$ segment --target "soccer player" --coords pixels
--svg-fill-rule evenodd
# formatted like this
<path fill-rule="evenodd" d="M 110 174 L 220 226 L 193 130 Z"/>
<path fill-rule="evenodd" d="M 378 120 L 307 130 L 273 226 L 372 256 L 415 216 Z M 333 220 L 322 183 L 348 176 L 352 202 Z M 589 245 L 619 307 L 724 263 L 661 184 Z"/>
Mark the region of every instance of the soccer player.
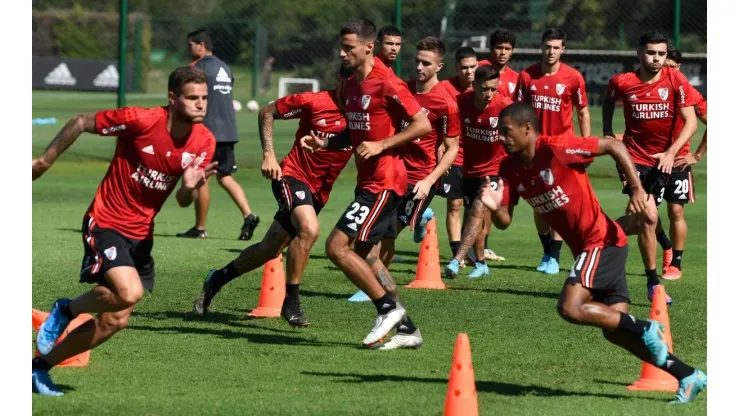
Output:
<path fill-rule="evenodd" d="M 474 247 L 476 258 L 474 268 L 468 276 L 470 279 L 489 275 L 489 271 L 484 256 L 484 218 L 488 213 L 480 200 L 480 194 L 485 188 L 497 186 L 499 165 L 505 154 L 498 137 L 498 122 L 500 112 L 507 106 L 511 104 L 511 100 L 498 94 L 499 76 L 498 70 L 490 66 L 480 66 L 476 69 L 473 91 L 461 94 L 457 98 L 463 142 L 467 150 L 463 163 L 463 182 L 466 219 L 463 231 L 463 239 L 452 261 L 444 269 L 445 277 L 454 279 L 459 272 L 460 265 L 470 247 Z"/>
<path fill-rule="evenodd" d="M 478 63 L 479 66 L 490 65 L 497 69 L 500 75 L 499 88 L 498 94 L 513 100 L 515 97 L 519 74 L 508 66 L 516 44 L 516 36 L 514 32 L 508 29 L 501 28 L 494 31 L 490 36 L 490 40 L 491 56 L 490 60 L 483 60 Z"/>
<path fill-rule="evenodd" d="M 441 182 L 440 194 L 447 200 L 446 225 L 451 253 L 454 258 L 460 245 L 462 230 L 461 212 L 463 207 L 463 143 L 459 140 L 457 156 L 447 175 L 443 176 Z M 456 76 L 450 78 L 441 82 L 453 98 L 467 91 L 472 91 L 473 83 L 478 63 L 476 53 L 472 47 L 461 47 L 455 53 L 455 63 Z M 465 267 L 462 262 L 460 267 Z M 474 257 L 471 262 L 475 261 Z"/>
<path fill-rule="evenodd" d="M 290 95 L 279 99 L 263 108 L 259 114 L 259 129 L 263 152 L 262 175 L 272 181 L 272 190 L 279 206 L 272 224 L 261 241 L 243 250 L 237 258 L 219 270 L 209 270 L 201 291 L 194 303 L 194 312 L 201 316 L 207 313 L 214 297 L 227 283 L 277 257 L 287 245 L 289 250 L 286 259 L 286 296 L 280 314 L 294 327 L 307 327 L 310 323 L 301 307 L 299 289 L 302 276 L 309 260 L 310 252 L 319 235 L 318 215 L 327 202 L 334 183 L 351 156 L 351 147 L 309 154 L 302 150 L 300 139 L 313 131 L 320 137 L 331 137 L 346 131 L 346 121 L 340 110 L 343 87 L 351 71 L 339 70 L 336 89 Z M 274 151 L 273 128 L 275 120 L 300 119 L 294 144 L 287 156 L 278 164 Z"/>
<path fill-rule="evenodd" d="M 565 48 L 566 36 L 564 31 L 555 28 L 546 30 L 542 36 L 541 42 L 542 58 L 541 62 L 528 67 L 521 72 L 518 83 L 517 100 L 528 102 L 536 109 L 540 125 L 540 131 L 545 135 L 558 135 L 575 132 L 572 120 L 573 110 L 577 113 L 580 132 L 584 138 L 591 135 L 591 125 L 584 78 L 580 72 L 560 61 Z M 546 224 L 544 220 L 535 211 L 534 218 L 536 227 L 543 249 L 543 256 L 537 270 L 549 274 L 557 274 L 559 270 L 560 253 L 562 245 L 562 238 Z"/>
<path fill-rule="evenodd" d="M 621 100 L 624 106 L 625 130 L 623 141 L 639 172 L 643 187 L 648 193 L 648 209 L 641 215 L 622 217 L 617 220 L 629 235 L 638 234 L 638 241 L 647 277 L 647 298 L 652 301 L 655 286 L 661 284 L 657 274 L 656 257 L 656 229 L 659 219 L 657 207 L 663 199 L 667 180 L 673 168 L 675 157 L 680 149 L 687 143 L 697 128 L 697 121 L 693 106 L 696 102 L 687 79 L 677 70 L 664 66 L 667 53 L 667 38 L 659 32 L 650 31 L 640 37 L 637 53 L 641 64 L 637 70 L 615 76 L 610 79 L 602 106 L 604 136 L 615 137 L 612 124 L 616 101 Z M 674 141 L 673 128 L 679 117 L 683 117 L 685 124 Z M 622 175 L 623 193 L 630 195 L 631 191 Z M 672 299 L 668 296 L 668 302 L 672 304 Z"/>
<path fill-rule="evenodd" d="M 382 341 L 389 332 L 407 318 L 404 306 L 396 302 L 377 280 L 367 260 L 373 248 L 382 237 L 395 230 L 395 215 L 402 198 L 407 190 L 407 177 L 403 162 L 396 153 L 396 148 L 430 132 L 431 124 L 408 89 L 373 53 L 376 31 L 375 25 L 367 19 L 358 18 L 350 21 L 340 30 L 340 56 L 344 67 L 355 72 L 346 84 L 344 109 L 357 166 L 357 183 L 354 200 L 342 215 L 326 242 L 326 252 L 331 261 L 360 289 L 367 294 L 376 307 L 378 316 L 372 329 L 362 342 L 367 347 L 372 347 Z M 306 143 L 308 147 L 318 148 L 328 144 L 331 139 L 325 140 L 313 136 Z M 396 134 L 393 119 L 405 118 L 410 124 Z M 354 252 L 350 247 L 354 242 Z"/>
<path fill-rule="evenodd" d="M 596 156 L 609 154 L 620 167 L 632 192 L 628 208 L 629 212 L 638 213 L 648 209 L 649 203 L 635 167 L 625 146 L 614 138 L 578 137 L 571 133 L 555 136 L 540 135 L 536 111 L 526 103 L 516 103 L 505 109 L 499 118 L 499 134 L 508 157 L 501 163 L 499 187 L 484 189 L 483 203 L 493 212 L 493 221 L 498 228 L 505 229 L 510 225 L 515 207 L 520 197 L 527 201 L 563 238 L 575 257 L 575 262 L 563 286 L 557 308 L 561 317 L 571 323 L 601 328 L 607 340 L 625 349 L 635 356 L 666 371 L 680 382 L 674 403 L 686 403 L 692 401 L 707 386 L 707 377 L 703 371 L 690 367 L 671 354 L 663 337 L 663 326 L 654 320 L 640 320 L 629 314 L 629 295 L 625 269 L 628 251 L 626 235 L 617 223 L 605 215 L 597 199 L 585 169 Z"/>
<path fill-rule="evenodd" d="M 400 30 L 392 25 L 388 25 L 381 28 L 378 32 L 377 39 L 380 45 L 378 56 L 383 63 L 393 71 L 393 66 L 397 59 L 401 49 L 402 37 Z"/>
<path fill-rule="evenodd" d="M 234 83 L 234 78 L 229 66 L 212 54 L 213 42 L 211 33 L 203 28 L 187 34 L 190 54 L 194 61 L 191 65 L 205 71 L 208 76 L 208 83 L 210 92 L 206 117 L 203 123 L 213 133 L 217 140 L 216 149 L 213 160 L 219 162 L 216 176 L 219 184 L 229 195 L 241 211 L 243 222 L 238 240 L 248 240 L 252 238 L 253 233 L 259 222 L 259 218 L 252 212 L 243 189 L 231 175 L 236 171 L 234 148 L 239 139 L 236 125 L 232 91 Z M 207 182 L 194 197 L 196 222 L 195 226 L 184 232 L 176 234 L 179 238 L 207 238 L 206 220 L 210 203 L 210 190 Z"/>
<path fill-rule="evenodd" d="M 33 392 L 45 395 L 60 396 L 64 393 L 53 383 L 48 373 L 51 368 L 69 358 L 100 345 L 126 326 L 130 315 L 146 289 L 153 291 L 155 270 L 151 252 L 153 245 L 154 219 L 181 177 L 182 183 L 175 195 L 181 208 L 192 204 L 193 195 L 216 170 L 217 162 L 210 163 L 215 147 L 215 140 L 212 134 L 202 123 L 205 116 L 208 96 L 207 75 L 200 69 L 186 67 L 177 69 L 170 74 L 168 82 L 168 106 L 152 108 L 128 107 L 78 115 L 72 118 L 57 135 L 40 157 L 32 161 L 32 179 L 36 180 L 48 170 L 59 156 L 84 132 L 118 137 L 113 159 L 82 222 L 84 254 L 80 276 L 80 282 L 97 284 L 94 288 L 74 299 L 61 298 L 55 301 L 47 319 L 38 331 L 36 344 L 41 356 L 32 360 Z M 95 317 L 70 332 L 61 343 L 54 345 L 73 318 L 83 313 L 98 313 Z"/>
<path fill-rule="evenodd" d="M 662 278 L 668 280 L 678 280 L 682 274 L 681 262 L 688 231 L 684 215 L 684 204 L 695 202 L 693 177 L 691 167 L 701 159 L 706 151 L 706 129 L 703 139 L 697 149 L 697 152 L 692 154 L 690 150 L 690 141 L 685 144 L 676 155 L 676 161 L 667 182 L 665 197 L 670 224 L 670 239 L 668 239 L 659 220 L 656 236 L 664 251 L 663 260 L 663 273 Z M 680 70 L 682 59 L 682 53 L 672 45 L 668 45 L 665 66 Z M 707 103 L 701 93 L 692 87 L 692 94 L 696 94 L 698 103 L 695 107 L 696 117 L 706 125 L 707 121 Z M 679 116 L 673 129 L 674 140 L 683 128 L 684 120 Z"/>

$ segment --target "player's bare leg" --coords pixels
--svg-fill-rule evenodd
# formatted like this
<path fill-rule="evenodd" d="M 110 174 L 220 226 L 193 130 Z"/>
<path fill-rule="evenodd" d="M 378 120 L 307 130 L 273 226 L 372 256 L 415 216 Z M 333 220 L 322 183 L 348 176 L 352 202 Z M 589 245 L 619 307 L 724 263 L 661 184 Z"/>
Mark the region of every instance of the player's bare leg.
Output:
<path fill-rule="evenodd" d="M 290 242 L 292 238 L 277 221 L 274 221 L 261 241 L 250 246 L 243 250 L 237 258 L 221 269 L 211 269 L 205 279 L 201 292 L 194 302 L 194 312 L 198 315 L 203 316 L 208 312 L 211 301 L 223 286 L 240 276 L 263 265 L 268 261 L 276 258 Z"/>
<path fill-rule="evenodd" d="M 447 199 L 447 206 L 446 225 L 450 247 L 453 257 L 455 256 L 460 245 L 462 229 L 461 213 L 463 206 L 463 199 Z"/>
<path fill-rule="evenodd" d="M 364 345 L 371 347 L 383 340 L 388 333 L 401 321 L 406 314 L 405 309 L 400 305 L 387 293 L 376 279 L 372 269 L 366 260 L 373 248 L 374 244 L 358 241 L 354 238 L 335 228 L 327 239 L 326 244 L 326 254 L 335 265 L 360 289 L 364 291 L 375 305 L 378 313 L 378 317 L 372 330 L 363 341 Z M 350 247 L 354 241 L 354 252 Z"/>
<path fill-rule="evenodd" d="M 662 225 L 662 221 L 659 216 L 658 223 L 656 229 L 656 240 L 660 245 L 663 251 L 663 265 L 662 270 L 664 275 L 671 263 L 673 255 L 673 245 L 671 240 L 665 232 Z M 670 230 L 672 232 L 672 226 Z"/>
<path fill-rule="evenodd" d="M 259 223 L 259 217 L 253 215 L 244 191 L 237 181 L 230 175 L 223 175 L 219 174 L 217 177 L 218 183 L 223 187 L 240 210 L 244 221 L 239 238 L 241 240 L 249 240 L 253 237 L 254 230 Z"/>
<path fill-rule="evenodd" d="M 207 238 L 207 230 L 206 226 L 207 218 L 210 202 L 210 197 L 209 180 L 197 190 L 194 192 L 193 201 L 195 216 L 195 226 L 184 232 L 175 234 L 177 237 L 186 238 L 197 238 L 202 239 Z"/>
<path fill-rule="evenodd" d="M 498 255 L 493 250 L 488 247 L 488 240 L 490 236 L 491 228 L 491 214 L 487 209 L 484 218 L 484 232 L 483 236 L 484 246 L 484 258 L 487 260 L 497 261 L 498 262 L 506 259 Z"/>
<path fill-rule="evenodd" d="M 476 257 L 475 267 L 468 277 L 475 278 L 488 275 L 489 271 L 484 259 L 483 250 L 485 234 L 483 234 L 484 214 L 488 211 L 477 196 L 470 207 L 470 213 L 466 219 L 463 230 L 461 243 L 452 261 L 445 267 L 444 272 L 445 277 L 450 278 L 455 278 L 459 271 L 459 267 L 468 251 L 472 247 L 478 243 L 481 236 L 480 243 L 475 249 L 480 248 L 480 252 L 476 252 Z M 468 214 L 466 209 L 466 215 Z"/>
<path fill-rule="evenodd" d="M 684 214 L 684 206 L 680 204 L 672 204 L 668 203 L 668 214 L 670 222 L 670 238 L 672 242 L 672 254 L 670 264 L 664 269 L 663 278 L 670 280 L 675 280 L 680 278 L 682 274 L 681 263 L 684 248 L 688 233 L 688 229 Z"/>
<path fill-rule="evenodd" d="M 290 243 L 286 263 L 286 297 L 280 314 L 293 326 L 306 326 L 310 324 L 301 307 L 299 291 L 302 276 L 309 261 L 310 251 L 319 236 L 319 222 L 313 206 L 303 205 L 295 207 L 291 215 L 291 221 L 296 231 L 296 236 Z"/>

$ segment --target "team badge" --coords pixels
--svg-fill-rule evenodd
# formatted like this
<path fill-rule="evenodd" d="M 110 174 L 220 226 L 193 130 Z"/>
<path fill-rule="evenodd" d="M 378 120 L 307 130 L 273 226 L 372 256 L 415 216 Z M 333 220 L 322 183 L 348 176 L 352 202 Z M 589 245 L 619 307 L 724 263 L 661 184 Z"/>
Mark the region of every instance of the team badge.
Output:
<path fill-rule="evenodd" d="M 116 259 L 117 255 L 117 251 L 115 246 L 113 246 L 109 248 L 105 250 L 104 249 L 104 253 L 108 259 L 112 261 Z"/>
<path fill-rule="evenodd" d="M 444 191 L 444 193 L 449 193 L 451 189 L 451 184 L 446 183 L 443 185 Z"/>
<path fill-rule="evenodd" d="M 667 100 L 669 92 L 668 88 L 659 88 L 658 91 L 660 98 L 665 101 L 666 100 Z"/>
<path fill-rule="evenodd" d="M 189 164 L 191 164 L 195 156 L 196 155 L 191 153 L 185 152 L 183 152 L 181 162 L 181 166 L 184 170 Z"/>
<path fill-rule="evenodd" d="M 498 124 L 498 117 L 489 117 L 489 121 L 492 128 L 496 128 Z"/>
<path fill-rule="evenodd" d="M 561 84 L 559 83 L 557 84 L 556 85 L 556 91 L 558 95 L 560 95 L 564 92 L 566 87 L 565 84 Z"/>
<path fill-rule="evenodd" d="M 554 180 L 553 175 L 551 170 L 550 168 L 540 171 L 540 175 L 543 180 L 546 184 L 550 186 L 553 185 Z"/>
<path fill-rule="evenodd" d="M 301 200 L 304 200 L 305 198 L 305 192 L 303 191 L 298 191 L 294 194 Z"/>
<path fill-rule="evenodd" d="M 510 82 L 508 83 L 509 91 L 512 95 L 513 94 L 516 88 L 516 84 L 512 82 Z"/>
<path fill-rule="evenodd" d="M 363 110 L 365 110 L 369 107 L 370 103 L 371 97 L 370 95 L 363 95 L 361 98 L 361 105 Z"/>

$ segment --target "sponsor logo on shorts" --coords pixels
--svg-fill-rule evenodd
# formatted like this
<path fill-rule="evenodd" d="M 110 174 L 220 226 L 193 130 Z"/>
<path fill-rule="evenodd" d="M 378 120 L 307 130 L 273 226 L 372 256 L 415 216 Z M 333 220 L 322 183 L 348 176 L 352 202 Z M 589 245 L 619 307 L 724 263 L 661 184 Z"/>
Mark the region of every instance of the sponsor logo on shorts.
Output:
<path fill-rule="evenodd" d="M 353 223 L 348 224 L 348 228 L 353 229 L 351 230 L 357 231 L 357 227 L 356 223 L 352 222 Z"/>

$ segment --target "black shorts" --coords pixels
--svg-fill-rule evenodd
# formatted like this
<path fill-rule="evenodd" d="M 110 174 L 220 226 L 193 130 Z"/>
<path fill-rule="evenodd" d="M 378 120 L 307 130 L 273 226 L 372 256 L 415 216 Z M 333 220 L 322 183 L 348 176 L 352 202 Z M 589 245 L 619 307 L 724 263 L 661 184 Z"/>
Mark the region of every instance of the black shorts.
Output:
<path fill-rule="evenodd" d="M 668 177 L 669 176 L 662 172 L 656 167 L 654 167 L 636 164 L 636 169 L 642 185 L 645 191 L 649 195 L 653 195 L 657 206 L 662 202 L 666 188 Z M 623 185 L 623 194 L 631 195 L 631 190 L 627 183 L 626 177 L 620 168 L 617 166 L 618 173 Z"/>
<path fill-rule="evenodd" d="M 408 185 L 407 192 L 402 198 L 398 206 L 396 214 L 398 221 L 405 227 L 409 227 L 413 229 L 421 219 L 425 211 L 430 205 L 436 190 L 435 188 L 430 189 L 428 196 L 422 200 L 414 200 L 414 185 Z M 387 238 L 396 238 L 397 233 L 393 237 L 383 236 Z"/>
<path fill-rule="evenodd" d="M 308 205 L 313 206 L 317 216 L 324 207 L 314 196 L 307 185 L 303 182 L 288 176 L 284 176 L 281 180 L 272 180 L 272 190 L 278 205 L 278 210 L 273 219 L 278 222 L 291 237 L 295 237 L 297 232 L 291 220 L 292 212 L 297 206 Z"/>
<path fill-rule="evenodd" d="M 462 166 L 454 165 L 450 167 L 449 175 L 440 177 L 441 185 L 439 189 L 439 195 L 447 199 L 463 199 L 463 171 Z"/>
<path fill-rule="evenodd" d="M 376 244 L 383 238 L 393 238 L 397 237 L 396 224 L 396 212 L 402 198 L 389 190 L 384 190 L 376 194 L 369 191 L 356 189 L 354 201 L 349 205 L 337 223 L 335 227 L 351 237 L 356 237 L 358 241 Z"/>
<path fill-rule="evenodd" d="M 154 286 L 154 261 L 151 255 L 154 240 L 135 240 L 127 238 L 115 230 L 98 227 L 92 218 L 85 216 L 82 227 L 82 234 L 84 249 L 84 254 L 80 274 L 80 283 L 95 283 L 104 286 L 108 285 L 104 275 L 110 269 L 121 266 L 130 266 L 136 268 L 144 288 L 151 292 Z"/>
<path fill-rule="evenodd" d="M 472 205 L 474 199 L 480 195 L 480 191 L 483 186 L 490 185 L 495 191 L 498 186 L 499 176 L 483 176 L 485 177 L 469 178 L 463 178 L 463 187 L 464 191 L 463 202 L 465 209 L 468 210 Z"/>
<path fill-rule="evenodd" d="M 228 176 L 234 173 L 237 169 L 234 152 L 234 148 L 235 142 L 217 142 L 212 160 L 218 162 L 217 168 L 217 174 L 223 176 Z"/>
<path fill-rule="evenodd" d="M 684 170 L 673 169 L 669 177 L 666 188 L 665 199 L 668 204 L 678 204 L 682 205 L 695 202 L 694 185 L 691 167 L 688 167 Z"/>
<path fill-rule="evenodd" d="M 626 274 L 626 265 L 628 250 L 628 245 L 621 247 L 614 246 L 598 247 L 585 251 L 578 255 L 566 281 L 571 284 L 577 283 L 590 290 L 594 301 L 610 305 L 623 302 L 630 303 Z"/>

